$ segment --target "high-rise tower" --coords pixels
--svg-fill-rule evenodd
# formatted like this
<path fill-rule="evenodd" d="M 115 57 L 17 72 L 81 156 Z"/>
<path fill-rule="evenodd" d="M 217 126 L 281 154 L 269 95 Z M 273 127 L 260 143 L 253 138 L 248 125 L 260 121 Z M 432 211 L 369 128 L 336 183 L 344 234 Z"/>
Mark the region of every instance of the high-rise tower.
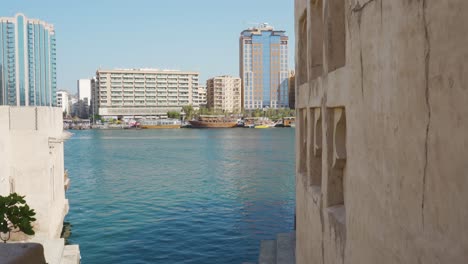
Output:
<path fill-rule="evenodd" d="M 288 91 L 289 83 L 288 79 L 289 75 L 288 68 L 288 36 L 286 36 L 285 31 L 279 31 L 265 23 L 259 26 L 242 31 L 240 38 L 240 76 L 242 80 L 242 100 L 244 109 L 275 108 L 288 107 Z"/>
<path fill-rule="evenodd" d="M 0 105 L 27 106 L 56 106 L 56 44 L 55 33 L 53 25 L 44 22 L 36 19 L 28 19 L 22 14 L 18 14 L 14 17 L 0 17 Z"/>

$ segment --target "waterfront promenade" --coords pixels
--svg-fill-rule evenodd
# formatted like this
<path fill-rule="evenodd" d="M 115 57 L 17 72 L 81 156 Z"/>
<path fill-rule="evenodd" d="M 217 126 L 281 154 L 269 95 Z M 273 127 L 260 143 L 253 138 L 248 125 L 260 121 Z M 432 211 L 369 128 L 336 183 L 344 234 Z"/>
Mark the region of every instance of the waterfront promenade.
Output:
<path fill-rule="evenodd" d="M 245 261 L 257 262 L 260 240 L 274 238 L 277 233 L 290 231 L 294 226 L 295 189 L 294 172 L 294 129 L 225 129 L 205 130 L 187 129 L 165 130 L 100 130 L 72 131 L 75 135 L 65 144 L 65 164 L 75 181 L 69 191 L 71 210 L 66 220 L 73 224 L 70 242 L 81 244 L 83 263 L 131 263 L 178 263 L 241 263 Z"/>

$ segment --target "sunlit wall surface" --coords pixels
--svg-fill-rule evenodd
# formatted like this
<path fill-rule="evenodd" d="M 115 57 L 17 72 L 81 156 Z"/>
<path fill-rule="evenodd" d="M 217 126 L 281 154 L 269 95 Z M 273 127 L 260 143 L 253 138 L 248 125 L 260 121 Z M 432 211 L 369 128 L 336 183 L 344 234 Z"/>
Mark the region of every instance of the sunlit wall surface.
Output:
<path fill-rule="evenodd" d="M 284 31 L 275 30 L 267 24 L 263 24 L 258 27 L 248 29 L 241 32 L 240 41 L 240 75 L 242 79 L 243 95 L 243 109 L 274 108 L 289 107 L 288 100 L 288 38 Z"/>
<path fill-rule="evenodd" d="M 18 14 L 14 17 L 0 17 L 0 105 L 33 106 L 56 106 L 56 44 L 55 33 L 53 25 L 44 22 L 36 19 L 29 19 L 22 14 Z"/>

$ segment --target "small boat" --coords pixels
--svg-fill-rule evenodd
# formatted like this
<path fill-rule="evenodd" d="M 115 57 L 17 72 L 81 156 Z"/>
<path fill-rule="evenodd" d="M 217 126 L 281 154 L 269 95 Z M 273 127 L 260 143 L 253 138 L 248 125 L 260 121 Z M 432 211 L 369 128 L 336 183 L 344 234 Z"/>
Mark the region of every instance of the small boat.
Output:
<path fill-rule="evenodd" d="M 282 122 L 285 128 L 286 127 L 295 127 L 295 117 L 284 117 L 282 121 Z"/>
<path fill-rule="evenodd" d="M 284 122 L 283 124 L 283 120 L 279 119 L 281 120 L 278 120 L 278 121 L 274 123 L 274 127 L 281 127 L 281 128 L 285 127 Z"/>
<path fill-rule="evenodd" d="M 237 126 L 237 120 L 232 118 L 226 117 L 223 115 L 202 115 L 196 120 L 190 120 L 189 122 L 192 126 L 194 128 L 233 128 Z"/>
<path fill-rule="evenodd" d="M 181 121 L 177 119 L 158 119 L 156 120 L 147 120 L 141 121 L 140 126 L 143 129 L 163 129 L 176 128 L 180 128 L 181 126 Z"/>
<path fill-rule="evenodd" d="M 255 128 L 262 129 L 267 128 L 271 128 L 271 126 L 265 124 L 261 124 L 259 125 L 255 125 L 254 129 Z"/>

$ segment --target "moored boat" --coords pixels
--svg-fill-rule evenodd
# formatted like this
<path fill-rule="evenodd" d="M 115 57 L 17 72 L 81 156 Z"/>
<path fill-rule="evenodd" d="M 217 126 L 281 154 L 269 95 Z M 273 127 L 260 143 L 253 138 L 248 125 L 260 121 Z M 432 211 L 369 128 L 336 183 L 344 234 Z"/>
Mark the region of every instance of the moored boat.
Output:
<path fill-rule="evenodd" d="M 285 128 L 286 127 L 295 127 L 295 117 L 284 117 L 282 121 Z"/>
<path fill-rule="evenodd" d="M 192 126 L 194 128 L 231 128 L 236 127 L 238 123 L 236 119 L 232 119 L 221 115 L 220 116 L 216 115 L 200 115 L 197 120 L 190 120 L 189 122 Z"/>
<path fill-rule="evenodd" d="M 147 120 L 141 121 L 140 126 L 141 128 L 146 129 L 163 129 L 176 128 L 180 128 L 181 126 L 181 121 L 177 119 L 159 119 L 155 120 Z"/>
<path fill-rule="evenodd" d="M 260 124 L 262 125 L 255 125 L 254 129 L 255 128 L 260 129 L 271 128 L 271 126 L 264 124 Z"/>

